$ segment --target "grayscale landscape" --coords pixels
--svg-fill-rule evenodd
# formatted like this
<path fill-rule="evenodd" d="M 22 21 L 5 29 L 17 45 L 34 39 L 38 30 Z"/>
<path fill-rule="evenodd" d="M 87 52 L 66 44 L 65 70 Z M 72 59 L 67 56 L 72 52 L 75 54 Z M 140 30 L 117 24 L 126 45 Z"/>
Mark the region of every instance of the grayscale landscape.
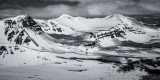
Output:
<path fill-rule="evenodd" d="M 0 0 L 0 80 L 160 80 L 160 13 L 160 1 L 158 0 L 13 0 Z"/>

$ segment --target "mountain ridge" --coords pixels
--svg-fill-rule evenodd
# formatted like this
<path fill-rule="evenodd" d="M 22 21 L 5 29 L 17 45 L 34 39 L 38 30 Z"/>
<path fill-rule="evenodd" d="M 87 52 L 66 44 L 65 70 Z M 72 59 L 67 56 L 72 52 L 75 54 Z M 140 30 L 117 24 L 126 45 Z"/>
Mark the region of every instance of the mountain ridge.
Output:
<path fill-rule="evenodd" d="M 7 28 L 15 28 L 15 30 L 16 31 L 13 31 L 8 34 L 8 29 L 5 29 L 5 34 L 9 36 L 7 41 L 12 40 L 10 39 L 14 36 L 12 34 L 23 33 L 20 31 L 19 33 L 16 29 L 18 28 L 21 30 L 25 29 L 24 31 L 28 30 L 29 29 L 36 33 L 37 34 L 41 35 L 42 34 L 51 34 L 70 35 L 77 34 L 77 32 L 85 31 L 93 33 L 94 34 L 90 36 L 94 36 L 95 40 L 99 42 L 100 41 L 111 40 L 114 44 L 114 40 L 113 42 L 112 39 L 116 39 L 119 41 L 132 41 L 138 43 L 145 43 L 152 41 L 153 36 L 158 36 L 159 34 L 158 35 L 159 31 L 157 30 L 151 29 L 147 27 L 140 22 L 130 17 L 127 17 L 120 14 L 117 14 L 109 15 L 103 18 L 91 18 L 75 17 L 65 14 L 62 15 L 56 18 L 46 20 L 38 19 L 34 19 L 30 16 L 26 14 L 25 15 L 21 15 L 16 17 L 3 19 L 2 21 L 4 21 L 4 24 L 8 26 Z M 140 39 L 135 36 L 141 36 L 142 38 Z M 151 32 L 155 32 L 155 34 L 150 34 Z M 30 33 L 25 32 L 25 34 L 27 34 L 28 35 Z M 32 41 L 35 43 L 36 43 L 34 40 Z M 100 30 L 104 30 L 105 31 L 100 31 Z M 105 40 L 102 38 L 106 38 Z M 158 39 L 160 37 L 157 37 L 157 38 Z M 156 37 L 153 38 L 156 39 Z M 108 44 L 106 43 L 105 43 L 106 45 Z"/>

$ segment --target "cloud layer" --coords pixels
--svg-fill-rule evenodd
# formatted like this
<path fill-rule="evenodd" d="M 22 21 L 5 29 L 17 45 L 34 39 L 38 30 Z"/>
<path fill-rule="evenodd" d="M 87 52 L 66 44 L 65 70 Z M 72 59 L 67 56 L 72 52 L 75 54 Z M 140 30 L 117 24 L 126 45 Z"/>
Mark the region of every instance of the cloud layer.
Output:
<path fill-rule="evenodd" d="M 5 16 L 15 16 L 21 14 L 28 14 L 32 16 L 36 16 L 41 17 L 39 16 L 47 17 L 51 17 L 58 16 L 62 14 L 69 14 L 75 16 L 98 16 L 110 14 L 116 13 L 121 14 L 144 14 L 159 13 L 160 11 L 160 0 L 30 0 L 8 0 L 8 2 L 5 2 L 5 0 L 0 0 L 0 5 L 1 3 L 0 10 L 0 15 Z"/>

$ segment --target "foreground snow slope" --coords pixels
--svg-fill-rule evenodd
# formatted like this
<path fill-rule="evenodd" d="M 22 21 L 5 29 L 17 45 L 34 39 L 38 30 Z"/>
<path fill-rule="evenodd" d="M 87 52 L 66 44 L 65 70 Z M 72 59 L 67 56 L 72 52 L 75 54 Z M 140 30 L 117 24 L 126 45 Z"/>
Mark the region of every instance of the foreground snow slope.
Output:
<path fill-rule="evenodd" d="M 41 65 L 32 66 L 18 67 L 14 67 L 0 68 L 0 79 L 5 80 L 54 80 L 52 79 L 57 80 L 138 80 L 142 77 L 139 76 L 146 75 L 146 74 L 147 73 L 138 71 L 138 70 L 127 73 L 121 73 L 116 71 L 118 67 L 113 67 L 112 68 L 113 64 L 100 64 L 99 62 L 95 61 L 83 61 L 83 64 L 82 62 L 70 61 L 66 60 L 68 61 L 57 62 L 57 65 L 56 63 Z M 63 74 L 63 78 L 62 76 Z M 68 63 L 65 63 L 66 62 Z"/>

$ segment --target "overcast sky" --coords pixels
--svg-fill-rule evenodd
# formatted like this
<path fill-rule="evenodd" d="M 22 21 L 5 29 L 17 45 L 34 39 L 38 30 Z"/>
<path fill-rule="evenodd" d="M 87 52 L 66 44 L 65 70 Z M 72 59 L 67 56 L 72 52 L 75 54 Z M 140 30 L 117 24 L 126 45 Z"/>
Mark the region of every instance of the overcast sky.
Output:
<path fill-rule="evenodd" d="M 121 14 L 145 14 L 160 13 L 160 0 L 0 0 L 0 15 L 5 16 L 14 16 L 22 14 L 28 14 L 32 16 L 40 16 L 47 17 L 58 16 L 62 14 L 68 14 L 74 16 L 99 16 L 116 13 Z"/>

